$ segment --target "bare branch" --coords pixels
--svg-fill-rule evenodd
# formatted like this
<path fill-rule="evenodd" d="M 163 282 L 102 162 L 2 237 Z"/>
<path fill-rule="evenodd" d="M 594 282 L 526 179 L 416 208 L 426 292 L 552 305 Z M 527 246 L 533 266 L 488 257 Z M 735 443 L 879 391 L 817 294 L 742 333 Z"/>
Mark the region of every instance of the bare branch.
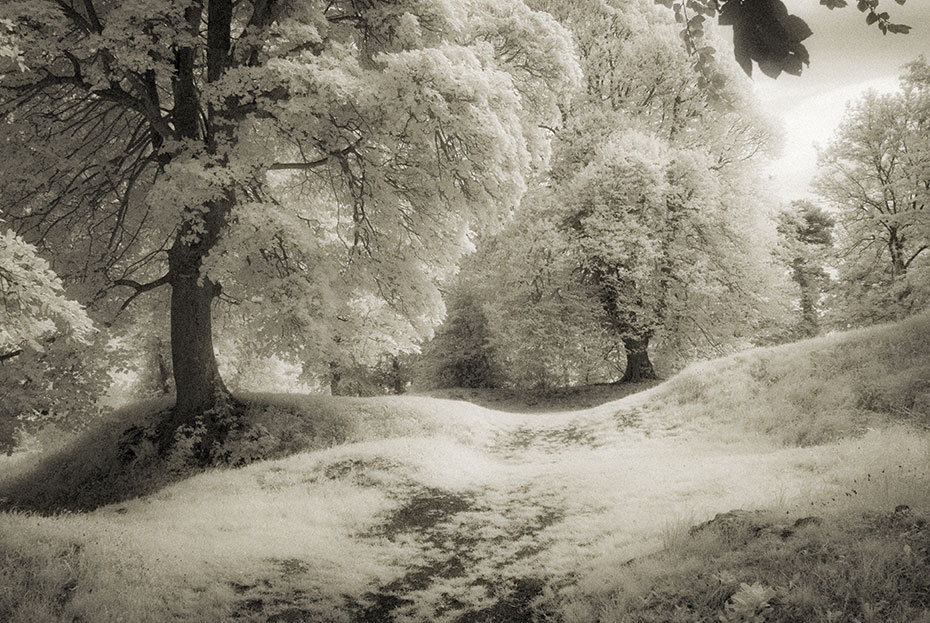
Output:
<path fill-rule="evenodd" d="M 119 311 L 121 312 L 126 309 L 131 302 L 138 296 L 143 293 L 157 288 L 170 283 L 170 273 L 167 273 L 160 278 L 148 283 L 142 284 L 134 280 L 128 279 L 118 279 L 113 282 L 115 286 L 125 286 L 135 288 L 136 291 L 122 304 Z"/>
<path fill-rule="evenodd" d="M 310 170 L 324 165 L 333 157 L 342 157 L 354 151 L 356 147 L 361 141 L 359 140 L 339 151 L 330 153 L 328 156 L 312 161 L 308 161 L 285 163 L 274 163 L 268 166 L 268 170 Z"/>
<path fill-rule="evenodd" d="M 0 363 L 16 357 L 22 354 L 25 351 L 22 349 L 16 349 L 18 350 L 11 351 L 6 353 L 0 354 Z"/>

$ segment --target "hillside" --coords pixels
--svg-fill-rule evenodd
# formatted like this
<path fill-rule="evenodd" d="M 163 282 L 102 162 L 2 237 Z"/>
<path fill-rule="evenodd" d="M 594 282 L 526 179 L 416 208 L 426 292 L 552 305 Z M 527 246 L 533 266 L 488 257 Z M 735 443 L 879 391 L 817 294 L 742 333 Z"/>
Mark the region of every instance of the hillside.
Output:
<path fill-rule="evenodd" d="M 752 351 L 692 367 L 652 389 L 588 409 L 545 413 L 496 411 L 460 401 L 423 397 L 360 399 L 271 395 L 249 395 L 248 424 L 227 447 L 230 466 L 191 473 L 180 461 L 160 460 L 137 439 L 162 405 L 137 405 L 50 456 L 6 459 L 0 493 L 6 511 L 0 514 L 0 621 L 530 621 L 534 616 L 566 621 L 739 620 L 764 611 L 766 620 L 928 620 L 930 487 L 930 315 L 908 322 Z M 731 509 L 749 510 L 721 530 L 721 520 L 691 534 L 689 528 Z"/>

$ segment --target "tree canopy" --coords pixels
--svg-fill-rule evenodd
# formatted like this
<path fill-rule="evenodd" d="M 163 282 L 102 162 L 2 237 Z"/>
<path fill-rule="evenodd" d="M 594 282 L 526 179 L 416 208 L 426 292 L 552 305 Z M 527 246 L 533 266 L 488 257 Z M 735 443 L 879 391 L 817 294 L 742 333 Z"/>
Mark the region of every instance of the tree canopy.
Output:
<path fill-rule="evenodd" d="M 334 347 L 382 330 L 395 351 L 428 331 L 443 308 L 436 283 L 468 246 L 468 231 L 495 223 L 517 205 L 529 174 L 548 159 L 547 127 L 555 126 L 579 76 L 568 34 L 551 17 L 515 1 L 314 2 L 202 0 L 13 2 L 0 6 L 0 18 L 15 47 L 5 47 L 0 84 L 1 142 L 16 170 L 3 177 L 3 215 L 21 236 L 55 257 L 55 269 L 95 311 L 111 310 L 138 294 L 169 285 L 173 368 L 178 401 L 165 433 L 208 411 L 227 393 L 214 356 L 213 307 L 218 300 L 227 303 L 255 344 L 320 360 Z"/>
<path fill-rule="evenodd" d="M 650 346 L 662 342 L 679 362 L 695 352 L 721 352 L 745 339 L 760 311 L 777 315 L 781 279 L 768 254 L 776 236 L 767 206 L 760 201 L 753 161 L 770 149 L 774 134 L 740 85 L 738 71 L 724 59 L 713 60 L 728 102 L 741 102 L 741 106 L 726 106 L 695 78 L 701 76 L 676 38 L 677 26 L 644 2 L 616 3 L 593 1 L 579 3 L 537 2 L 572 30 L 585 78 L 581 91 L 573 99 L 562 128 L 555 130 L 552 167 L 526 196 L 512 226 L 490 241 L 484 240 L 476 260 L 466 266 L 459 287 L 487 324 L 486 352 L 511 385 L 547 385 L 618 379 L 639 380 L 656 376 L 648 354 Z M 461 321 L 466 314 L 457 312 L 450 320 Z M 480 316 L 472 314 L 467 322 L 474 324 Z M 756 294 L 743 286 L 752 281 Z"/>

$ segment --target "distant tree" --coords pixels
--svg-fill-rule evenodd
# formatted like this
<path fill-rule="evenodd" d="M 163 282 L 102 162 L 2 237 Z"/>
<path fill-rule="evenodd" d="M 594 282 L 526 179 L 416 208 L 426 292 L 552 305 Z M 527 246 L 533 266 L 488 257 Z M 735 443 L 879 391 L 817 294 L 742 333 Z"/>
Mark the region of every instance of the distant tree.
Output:
<path fill-rule="evenodd" d="M 748 342 L 754 322 L 773 312 L 775 301 L 769 300 L 778 281 L 764 252 L 775 242 L 764 217 L 754 220 L 747 210 L 758 208 L 745 193 L 751 185 L 738 190 L 713 168 L 713 156 L 702 150 L 677 149 L 662 141 L 632 129 L 619 132 L 599 148 L 595 158 L 562 191 L 568 237 L 582 259 L 580 276 L 597 291 L 612 337 L 622 341 L 628 360 L 622 381 L 636 381 L 657 377 L 649 355 L 649 345 L 657 338 L 676 341 L 705 340 L 712 349 L 727 343 Z"/>
<path fill-rule="evenodd" d="M 546 127 L 554 126 L 579 74 L 567 35 L 548 15 L 530 10 L 520 0 L 478 1 L 461 6 L 438 0 L 304 2 L 210 0 L 101 1 L 13 0 L 0 4 L 0 23 L 14 45 L 0 45 L 0 112 L 4 117 L 0 140 L 10 166 L 0 183 L 0 206 L 15 230 L 55 256 L 60 275 L 84 289 L 83 299 L 102 305 L 121 292 L 134 295 L 170 287 L 170 332 L 176 405 L 160 426 L 161 440 L 203 416 L 205 449 L 223 432 L 216 405 L 231 401 L 214 353 L 213 310 L 218 301 L 234 304 L 240 322 L 268 349 L 302 351 L 310 359 L 323 360 L 353 316 L 378 314 L 382 325 L 402 328 L 408 336 L 426 335 L 443 308 L 436 284 L 464 250 L 464 234 L 479 223 L 492 223 L 518 203 L 529 172 L 547 159 Z"/>
<path fill-rule="evenodd" d="M 768 150 L 774 135 L 738 79 L 738 70 L 720 59 L 707 59 L 714 72 L 713 90 L 677 42 L 675 25 L 658 18 L 645 3 L 582 3 L 539 2 L 572 29 L 586 79 L 581 94 L 575 98 L 564 128 L 556 134 L 551 179 L 563 211 L 564 228 L 582 263 L 578 275 L 596 290 L 614 341 L 622 342 L 627 353 L 626 381 L 656 376 L 648 351 L 656 337 L 680 351 L 702 341 L 717 351 L 725 341 L 744 341 L 761 308 L 772 311 L 768 298 L 779 278 L 765 267 L 770 263 L 760 242 L 774 243 L 772 225 L 755 189 L 754 160 Z M 759 289 L 759 297 L 747 294 L 750 281 Z M 726 106 L 714 93 L 726 94 Z"/>
<path fill-rule="evenodd" d="M 834 139 L 820 155 L 819 174 L 815 182 L 816 191 L 837 213 L 836 235 L 839 271 L 835 306 L 843 323 L 860 324 L 896 318 L 925 307 L 930 295 L 930 186 L 930 68 L 922 58 L 907 66 L 899 92 L 888 94 L 868 93 L 850 108 Z"/>
<path fill-rule="evenodd" d="M 498 235 L 481 246 L 475 259 L 464 266 L 476 283 L 475 291 L 483 302 L 490 330 L 489 342 L 508 385 L 523 387 L 551 387 L 613 380 L 622 368 L 623 347 L 610 334 L 602 322 L 603 312 L 594 287 L 579 278 L 583 260 L 578 249 L 571 244 L 564 228 L 564 211 L 552 189 L 540 186 L 528 194 L 514 220 Z"/>
<path fill-rule="evenodd" d="M 738 107 L 725 106 L 706 88 L 676 37 L 676 25 L 655 11 L 648 0 L 626 2 L 533 0 L 533 7 L 551 13 L 572 32 L 585 78 L 560 128 L 554 129 L 552 166 L 528 192 L 510 224 L 498 235 L 479 239 L 477 254 L 466 262 L 457 284 L 467 287 L 487 321 L 491 360 L 497 363 L 508 385 L 531 386 L 642 379 L 656 376 L 648 350 L 660 348 L 673 364 L 752 342 L 765 320 L 781 313 L 783 277 L 768 255 L 775 242 L 775 228 L 755 181 L 754 160 L 768 149 L 774 135 L 736 79 L 742 79 L 735 65 L 719 60 L 720 87 Z"/>
<path fill-rule="evenodd" d="M 820 330 L 821 302 L 829 282 L 829 277 L 825 269 L 828 253 L 833 243 L 834 218 L 823 209 L 807 200 L 797 200 L 779 214 L 779 229 L 784 247 L 785 259 L 790 269 L 792 278 L 799 288 L 800 321 L 798 327 L 799 336 L 806 337 L 817 335 Z"/>

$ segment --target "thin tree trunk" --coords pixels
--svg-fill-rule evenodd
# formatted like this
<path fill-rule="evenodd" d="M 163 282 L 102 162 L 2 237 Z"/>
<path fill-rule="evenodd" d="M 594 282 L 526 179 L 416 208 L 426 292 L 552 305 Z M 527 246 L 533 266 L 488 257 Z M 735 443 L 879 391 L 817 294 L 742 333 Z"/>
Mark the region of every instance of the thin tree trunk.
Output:
<path fill-rule="evenodd" d="M 397 356 L 393 356 L 391 361 L 392 383 L 392 387 L 394 394 L 399 395 L 405 393 L 405 387 L 401 372 L 400 362 Z"/>
<path fill-rule="evenodd" d="M 330 372 L 329 379 L 330 392 L 332 396 L 339 395 L 339 386 L 341 379 L 341 374 L 339 366 L 336 362 L 329 362 L 329 369 Z"/>
<path fill-rule="evenodd" d="M 811 337 L 819 333 L 819 322 L 817 310 L 817 304 L 820 294 L 816 279 L 802 258 L 796 258 L 792 264 L 793 278 L 798 285 L 800 292 L 801 332 L 804 336 Z"/>
<path fill-rule="evenodd" d="M 626 350 L 626 357 L 627 363 L 625 373 L 620 382 L 638 382 L 646 380 L 653 380 L 658 378 L 653 365 L 648 354 L 649 336 L 640 338 L 624 338 L 623 342 Z"/>

